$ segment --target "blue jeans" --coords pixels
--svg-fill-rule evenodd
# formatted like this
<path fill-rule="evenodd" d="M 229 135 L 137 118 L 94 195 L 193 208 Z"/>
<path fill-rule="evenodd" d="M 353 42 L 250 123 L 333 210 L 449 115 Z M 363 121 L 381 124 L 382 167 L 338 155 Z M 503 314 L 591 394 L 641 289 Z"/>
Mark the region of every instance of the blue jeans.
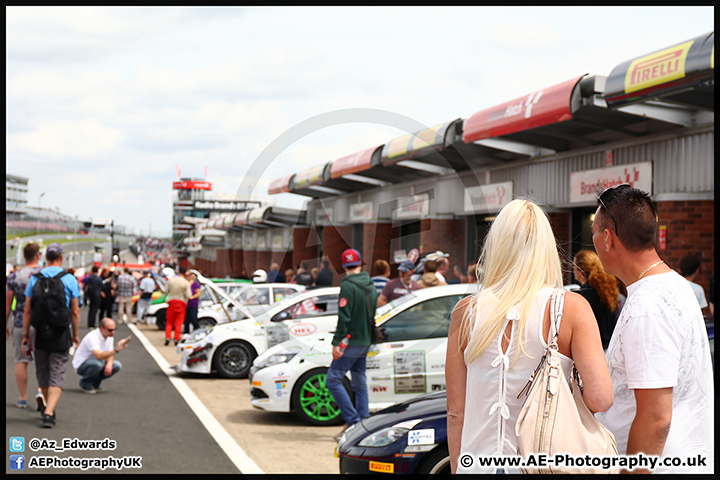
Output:
<path fill-rule="evenodd" d="M 347 346 L 343 355 L 339 360 L 333 360 L 327 374 L 326 385 L 339 407 L 346 424 L 353 425 L 369 415 L 369 402 L 365 371 L 366 371 L 366 362 L 369 346 Z M 355 398 L 354 406 L 342 382 L 348 370 L 351 374 L 351 385 Z"/>
<path fill-rule="evenodd" d="M 186 307 L 186 314 L 184 322 L 183 333 L 190 333 L 189 325 L 193 325 L 193 330 L 199 329 L 198 318 L 198 307 Z"/>
<path fill-rule="evenodd" d="M 77 374 L 81 376 L 80 384 L 82 388 L 89 389 L 93 388 L 97 389 L 102 381 L 114 375 L 120 371 L 123 365 L 117 360 L 113 360 L 113 367 L 111 375 L 106 377 L 104 374 L 104 369 L 106 364 L 106 360 L 99 360 L 93 356 L 83 362 L 77 370 Z"/>

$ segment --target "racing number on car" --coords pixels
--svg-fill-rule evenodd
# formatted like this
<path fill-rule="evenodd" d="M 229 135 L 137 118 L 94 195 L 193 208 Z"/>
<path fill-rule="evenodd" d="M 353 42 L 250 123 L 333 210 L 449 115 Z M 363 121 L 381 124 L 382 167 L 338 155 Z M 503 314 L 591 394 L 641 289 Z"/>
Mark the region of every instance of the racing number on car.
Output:
<path fill-rule="evenodd" d="M 299 305 L 298 309 L 295 313 L 294 318 L 298 316 L 305 315 L 316 311 L 317 309 L 313 300 L 310 298 L 305 300 Z"/>

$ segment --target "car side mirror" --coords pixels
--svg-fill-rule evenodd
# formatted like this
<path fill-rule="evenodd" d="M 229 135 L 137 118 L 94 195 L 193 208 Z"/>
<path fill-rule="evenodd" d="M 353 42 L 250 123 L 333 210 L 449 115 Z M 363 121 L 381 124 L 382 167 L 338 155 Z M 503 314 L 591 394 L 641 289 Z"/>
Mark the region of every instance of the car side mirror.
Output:
<path fill-rule="evenodd" d="M 282 311 L 274 316 L 271 320 L 271 321 L 276 322 L 286 320 L 290 318 L 290 314 L 286 311 Z"/>

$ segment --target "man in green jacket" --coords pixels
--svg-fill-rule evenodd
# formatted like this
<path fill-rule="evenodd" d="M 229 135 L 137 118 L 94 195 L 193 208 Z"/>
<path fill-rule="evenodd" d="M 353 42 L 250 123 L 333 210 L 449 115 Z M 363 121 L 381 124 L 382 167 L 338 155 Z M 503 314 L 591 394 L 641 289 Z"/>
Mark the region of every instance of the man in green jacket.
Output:
<path fill-rule="evenodd" d="M 377 303 L 377 293 L 373 281 L 367 272 L 362 272 L 362 260 L 358 251 L 353 249 L 348 249 L 342 253 L 342 265 L 347 275 L 341 282 L 338 303 L 339 310 L 337 327 L 333 339 L 333 359 L 327 374 L 326 385 L 340 409 L 346 424 L 344 429 L 336 437 L 341 436 L 345 429 L 361 420 L 369 415 L 369 402 L 365 371 L 367 355 L 371 341 L 371 322 L 373 322 Z M 341 382 L 349 370 L 351 374 L 351 384 L 355 399 L 355 405 Z M 350 334 L 349 342 L 345 348 L 341 348 L 341 342 Z"/>

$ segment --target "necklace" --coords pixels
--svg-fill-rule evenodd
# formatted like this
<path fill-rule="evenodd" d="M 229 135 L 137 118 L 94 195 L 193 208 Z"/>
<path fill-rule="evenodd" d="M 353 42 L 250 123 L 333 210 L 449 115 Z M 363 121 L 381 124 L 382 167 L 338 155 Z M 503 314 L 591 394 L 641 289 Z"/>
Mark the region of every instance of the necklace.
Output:
<path fill-rule="evenodd" d="M 640 273 L 636 281 L 641 279 L 645 274 L 653 268 L 661 264 L 662 263 L 664 263 L 664 261 L 660 260 L 660 261 L 653 264 L 649 266 L 644 270 Z"/>

